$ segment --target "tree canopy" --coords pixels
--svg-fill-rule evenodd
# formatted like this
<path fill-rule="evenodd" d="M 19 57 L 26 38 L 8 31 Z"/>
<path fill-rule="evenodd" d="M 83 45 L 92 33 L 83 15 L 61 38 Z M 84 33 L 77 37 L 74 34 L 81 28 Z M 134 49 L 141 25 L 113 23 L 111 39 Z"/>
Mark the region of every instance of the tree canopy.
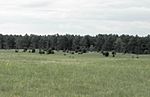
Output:
<path fill-rule="evenodd" d="M 0 49 L 25 49 L 23 48 L 32 49 L 50 49 L 50 48 L 54 50 L 66 50 L 77 51 L 85 49 L 89 51 L 114 51 L 122 53 L 127 52 L 125 53 L 144 54 L 144 53 L 149 54 L 150 52 L 150 35 L 143 37 L 136 36 L 122 35 L 121 36 L 115 35 L 109 34 L 111 35 L 101 34 L 94 36 L 84 35 L 86 36 L 74 35 L 68 35 L 70 34 L 62 35 L 57 35 L 59 34 L 53 35 L 43 35 L 45 36 L 37 35 L 32 35 L 34 34 L 28 35 L 29 34 L 23 35 L 4 35 L 0 34 Z"/>

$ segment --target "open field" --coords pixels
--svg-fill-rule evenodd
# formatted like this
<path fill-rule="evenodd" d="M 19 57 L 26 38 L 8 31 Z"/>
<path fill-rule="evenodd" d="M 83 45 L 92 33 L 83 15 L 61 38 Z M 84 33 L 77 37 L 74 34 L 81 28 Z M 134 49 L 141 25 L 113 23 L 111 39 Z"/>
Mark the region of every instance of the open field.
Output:
<path fill-rule="evenodd" d="M 28 53 L 16 53 L 13 51 L 9 51 L 1 50 L 0 53 L 0 97 L 150 97 L 150 55 L 142 55 L 139 59 L 131 58 L 131 55 L 125 55 L 119 54 L 114 58 L 112 57 L 106 58 L 101 55 L 97 53 L 91 53 L 80 55 L 77 54 L 73 55 L 68 55 L 64 56 L 63 53 L 57 53 L 53 55 L 42 55 L 35 53 L 36 54 Z"/>

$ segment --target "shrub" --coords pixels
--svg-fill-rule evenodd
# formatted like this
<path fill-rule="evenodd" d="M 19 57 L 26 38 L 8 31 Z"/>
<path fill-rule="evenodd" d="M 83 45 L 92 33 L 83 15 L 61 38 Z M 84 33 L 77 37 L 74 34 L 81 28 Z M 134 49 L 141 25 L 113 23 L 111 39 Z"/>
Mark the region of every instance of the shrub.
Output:
<path fill-rule="evenodd" d="M 105 51 L 107 52 L 103 52 L 103 54 L 106 58 L 107 57 L 109 56 L 109 52 Z"/>
<path fill-rule="evenodd" d="M 87 51 L 88 50 L 84 49 L 83 48 L 82 53 L 86 53 Z"/>
<path fill-rule="evenodd" d="M 78 52 L 78 54 L 84 54 L 82 52 Z"/>
<path fill-rule="evenodd" d="M 53 48 L 52 46 L 52 50 L 55 50 L 54 46 Z"/>
<path fill-rule="evenodd" d="M 114 58 L 116 54 L 116 53 L 113 49 L 112 54 Z"/>
<path fill-rule="evenodd" d="M 126 49 L 123 53 L 124 54 L 128 53 L 127 52 Z"/>
<path fill-rule="evenodd" d="M 78 53 L 78 50 L 75 50 L 75 53 Z"/>
<path fill-rule="evenodd" d="M 52 49 L 51 54 L 55 54 L 55 53 Z"/>
<path fill-rule="evenodd" d="M 101 53 L 102 54 L 105 52 L 102 50 Z"/>
<path fill-rule="evenodd" d="M 144 50 L 144 54 L 149 54 L 149 51 L 148 50 Z"/>
<path fill-rule="evenodd" d="M 69 53 L 69 50 L 65 51 L 68 53 Z"/>
<path fill-rule="evenodd" d="M 107 58 L 109 56 L 109 52 L 106 52 L 105 55 Z"/>
<path fill-rule="evenodd" d="M 53 50 L 49 49 L 47 50 L 47 54 L 51 54 L 51 51 Z"/>
<path fill-rule="evenodd" d="M 39 54 L 45 54 L 45 52 L 43 50 L 39 49 Z"/>
<path fill-rule="evenodd" d="M 75 54 L 75 52 L 74 51 L 70 51 L 70 54 Z"/>
<path fill-rule="evenodd" d="M 83 47 L 81 47 L 78 51 L 78 52 L 87 53 L 87 48 Z"/>
<path fill-rule="evenodd" d="M 136 58 L 138 59 L 139 57 L 137 54 Z"/>
<path fill-rule="evenodd" d="M 74 54 L 74 52 L 71 52 L 71 54 Z"/>
<path fill-rule="evenodd" d="M 29 49 L 25 48 L 24 47 L 23 52 L 27 52 L 27 50 Z"/>
<path fill-rule="evenodd" d="M 63 51 L 64 52 L 66 52 L 65 48 Z"/>
<path fill-rule="evenodd" d="M 20 51 L 17 49 L 14 51 L 17 53 Z"/>
<path fill-rule="evenodd" d="M 47 50 L 47 54 L 54 54 L 54 52 L 51 48 Z"/>
<path fill-rule="evenodd" d="M 35 53 L 37 51 L 34 49 L 32 49 L 32 53 Z"/>

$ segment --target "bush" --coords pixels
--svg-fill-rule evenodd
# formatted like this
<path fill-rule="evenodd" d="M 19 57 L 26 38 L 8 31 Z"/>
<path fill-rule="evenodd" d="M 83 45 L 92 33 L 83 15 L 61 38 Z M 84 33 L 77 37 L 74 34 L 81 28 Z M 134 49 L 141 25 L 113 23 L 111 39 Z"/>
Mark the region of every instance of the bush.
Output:
<path fill-rule="evenodd" d="M 23 52 L 27 52 L 27 50 L 29 49 L 25 48 L 24 47 Z"/>
<path fill-rule="evenodd" d="M 54 52 L 51 48 L 47 50 L 47 54 L 54 54 Z"/>
<path fill-rule="evenodd" d="M 75 50 L 75 53 L 78 53 L 78 50 Z"/>
<path fill-rule="evenodd" d="M 51 54 L 52 50 L 50 49 L 48 49 L 47 52 L 47 54 Z"/>
<path fill-rule="evenodd" d="M 74 54 L 74 52 L 71 52 L 71 54 Z"/>
<path fill-rule="evenodd" d="M 109 52 L 106 52 L 105 55 L 107 58 L 109 56 Z"/>
<path fill-rule="evenodd" d="M 126 49 L 123 53 L 124 54 L 128 53 L 127 52 Z"/>
<path fill-rule="evenodd" d="M 35 53 L 37 51 L 34 49 L 32 49 L 32 53 Z"/>
<path fill-rule="evenodd" d="M 31 50 L 27 51 L 30 53 L 31 53 Z"/>
<path fill-rule="evenodd" d="M 20 51 L 17 49 L 14 51 L 17 53 Z"/>
<path fill-rule="evenodd" d="M 65 48 L 63 51 L 64 52 L 66 52 Z"/>
<path fill-rule="evenodd" d="M 79 50 L 78 48 L 78 52 L 87 53 L 87 48 L 83 47 L 82 46 Z"/>
<path fill-rule="evenodd" d="M 149 51 L 148 50 L 144 50 L 144 54 L 149 54 Z"/>
<path fill-rule="evenodd" d="M 45 52 L 43 50 L 39 49 L 39 54 L 45 54 Z"/>
<path fill-rule="evenodd" d="M 82 52 L 78 52 L 78 54 L 84 54 Z"/>
<path fill-rule="evenodd" d="M 51 54 L 55 54 L 56 53 L 52 50 Z"/>
<path fill-rule="evenodd" d="M 101 54 L 105 53 L 103 52 L 105 51 L 101 51 Z"/>
<path fill-rule="evenodd" d="M 109 56 L 109 52 L 105 51 L 107 52 L 103 52 L 103 54 L 106 58 L 107 57 Z"/>
<path fill-rule="evenodd" d="M 52 46 L 52 50 L 55 50 L 54 46 L 53 48 Z"/>
<path fill-rule="evenodd" d="M 65 51 L 68 53 L 69 53 L 69 50 Z"/>
<path fill-rule="evenodd" d="M 116 54 L 116 53 L 113 49 L 112 54 L 114 58 Z"/>
<path fill-rule="evenodd" d="M 82 53 L 86 53 L 87 51 L 88 50 L 84 49 L 83 48 Z"/>
<path fill-rule="evenodd" d="M 136 58 L 138 59 L 139 57 L 137 54 Z"/>

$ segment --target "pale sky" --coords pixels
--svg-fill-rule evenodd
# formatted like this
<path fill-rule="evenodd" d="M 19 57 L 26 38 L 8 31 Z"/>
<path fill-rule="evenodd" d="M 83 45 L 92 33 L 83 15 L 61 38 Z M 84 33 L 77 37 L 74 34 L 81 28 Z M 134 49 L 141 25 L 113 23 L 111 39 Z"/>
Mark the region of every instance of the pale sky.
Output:
<path fill-rule="evenodd" d="M 150 0 L 0 0 L 0 33 L 5 34 L 26 34 L 24 33 L 33 34 L 43 35 L 52 34 L 57 34 L 55 33 L 62 34 L 78 34 L 83 35 L 90 34 L 88 35 L 105 34 L 117 34 L 121 35 L 122 34 L 139 35 L 144 36 L 150 34 Z"/>

